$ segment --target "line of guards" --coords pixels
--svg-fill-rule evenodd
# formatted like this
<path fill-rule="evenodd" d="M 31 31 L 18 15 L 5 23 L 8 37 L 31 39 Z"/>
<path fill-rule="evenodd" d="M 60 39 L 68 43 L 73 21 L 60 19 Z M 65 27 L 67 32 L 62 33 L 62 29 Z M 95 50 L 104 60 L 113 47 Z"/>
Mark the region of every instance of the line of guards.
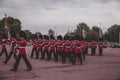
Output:
<path fill-rule="evenodd" d="M 34 39 L 33 42 L 33 48 L 31 54 L 31 56 L 29 57 L 33 58 L 34 51 L 36 54 L 36 59 L 40 58 L 39 57 L 40 52 L 41 53 L 41 57 L 40 59 L 42 60 L 46 58 L 46 60 L 50 61 L 48 60 L 50 60 L 52 55 L 54 56 L 54 61 L 57 62 L 58 62 L 59 58 L 63 59 L 62 60 L 62 63 L 65 63 L 66 62 L 66 58 L 69 58 L 69 61 L 73 63 L 71 64 L 75 64 L 77 56 L 79 58 L 80 62 L 81 65 L 83 61 L 83 58 L 85 61 L 85 54 L 89 53 L 88 52 L 88 42 L 82 42 L 78 40 L 79 38 L 77 37 L 78 39 L 73 39 L 71 40 L 69 36 L 65 36 L 64 38 L 64 42 L 62 37 L 60 34 L 57 38 L 57 42 L 53 36 L 50 36 L 50 39 L 46 34 L 44 37 L 44 41 L 42 38 L 42 35 L 39 40 Z"/>
<path fill-rule="evenodd" d="M 50 37 L 46 35 L 42 36 L 41 34 L 39 37 L 39 40 L 34 39 L 33 42 L 33 46 L 32 51 L 30 57 L 31 58 L 35 57 L 34 56 L 34 52 L 36 53 L 35 58 L 38 59 L 39 59 L 39 55 L 41 55 L 40 58 L 41 60 L 46 59 L 48 62 L 52 57 L 53 54 L 54 61 L 57 62 L 58 62 L 59 58 L 61 58 L 63 64 L 64 63 L 66 62 L 66 58 L 69 58 L 69 62 L 71 62 L 74 66 L 76 62 L 77 57 L 80 62 L 81 65 L 85 59 L 85 55 L 89 54 L 88 53 L 88 42 L 84 41 L 80 41 L 80 36 L 78 35 L 74 36 L 76 37 L 65 36 L 63 39 L 61 35 L 57 36 L 57 40 L 55 40 L 54 36 L 50 35 Z M 5 44 L 7 44 L 5 43 L 9 41 L 1 41 L 2 43 L 2 50 L 0 54 L 0 58 L 1 56 L 5 51 L 6 58 L 4 62 L 2 63 L 6 64 L 10 59 L 13 54 L 16 61 L 13 67 L 14 68 L 10 70 L 13 71 L 17 71 L 18 66 L 21 58 L 23 58 L 28 68 L 27 70 L 29 71 L 32 70 L 32 67 L 26 56 L 26 52 L 25 48 L 27 43 L 25 39 L 23 39 L 22 37 L 20 41 L 16 41 L 16 40 L 12 38 L 9 42 L 11 42 L 11 49 L 9 55 L 8 55 Z M 91 55 L 95 55 L 96 47 L 97 47 L 97 43 L 94 41 L 92 41 L 91 44 Z M 101 42 L 98 44 L 99 48 L 99 54 L 101 57 L 102 53 L 103 43 Z M 17 51 L 18 48 L 19 52 L 18 56 L 16 55 Z M 16 45 L 17 43 L 17 47 Z"/>
<path fill-rule="evenodd" d="M 78 58 L 80 60 L 80 64 L 84 63 L 83 62 L 84 59 L 85 61 L 85 55 L 89 54 L 88 53 L 88 42 L 84 41 L 80 41 L 80 36 L 78 35 L 74 36 L 76 37 L 64 36 L 64 37 L 63 39 L 61 35 L 57 36 L 57 40 L 55 40 L 54 36 L 51 35 L 49 38 L 46 34 L 44 37 L 44 41 L 43 38 L 43 36 L 42 35 L 38 37 L 41 39 L 38 40 L 34 39 L 33 42 L 33 46 L 31 54 L 31 56 L 29 57 L 33 58 L 34 52 L 36 53 L 35 58 L 38 59 L 40 54 L 41 56 L 40 58 L 41 60 L 46 59 L 48 61 L 50 60 L 52 55 L 53 55 L 55 63 L 56 61 L 57 63 L 60 57 L 62 59 L 62 63 L 65 63 L 66 62 L 66 58 L 69 58 L 69 62 L 71 62 L 74 66 L 76 62 L 76 58 Z M 97 43 L 94 41 L 92 41 L 91 44 L 91 55 L 95 55 L 96 50 L 97 46 Z M 99 54 L 101 57 L 102 53 L 103 43 L 101 42 L 98 44 L 99 48 Z"/>

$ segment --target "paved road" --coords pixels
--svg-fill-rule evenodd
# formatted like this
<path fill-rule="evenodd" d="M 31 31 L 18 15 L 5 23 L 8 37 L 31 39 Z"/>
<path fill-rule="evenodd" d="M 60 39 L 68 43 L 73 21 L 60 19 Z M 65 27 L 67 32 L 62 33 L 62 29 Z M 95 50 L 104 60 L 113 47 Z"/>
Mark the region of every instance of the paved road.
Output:
<path fill-rule="evenodd" d="M 104 49 L 104 53 L 102 57 L 98 56 L 98 52 L 95 56 L 89 56 L 91 55 L 86 56 L 86 61 L 84 61 L 83 65 L 80 65 L 77 61 L 76 65 L 71 65 L 71 62 L 70 64 L 68 60 L 66 64 L 62 64 L 61 61 L 57 62 L 53 62 L 53 60 L 50 61 L 42 60 L 31 59 L 29 58 L 31 50 L 31 47 L 27 47 L 27 51 L 28 53 L 27 55 L 33 67 L 33 70 L 28 72 L 29 71 L 26 71 L 27 68 L 24 63 L 22 59 L 21 61 L 17 72 L 14 72 L 10 71 L 15 61 L 13 57 L 11 60 L 7 63 L 9 64 L 3 64 L 2 61 L 4 61 L 5 57 L 4 54 L 1 58 L 0 56 L 0 80 L 120 80 L 120 49 L 114 49 L 108 48 Z M 89 53 L 90 55 L 90 50 Z"/>

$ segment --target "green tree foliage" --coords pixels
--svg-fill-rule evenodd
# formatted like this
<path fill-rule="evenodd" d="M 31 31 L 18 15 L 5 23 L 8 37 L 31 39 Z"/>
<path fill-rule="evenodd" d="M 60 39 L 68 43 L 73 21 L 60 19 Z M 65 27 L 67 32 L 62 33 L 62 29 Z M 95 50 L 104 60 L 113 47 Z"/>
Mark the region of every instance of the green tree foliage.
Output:
<path fill-rule="evenodd" d="M 117 24 L 114 25 L 109 28 L 108 29 L 104 36 L 106 39 L 107 40 L 113 42 L 119 42 L 119 37 L 120 29 L 120 25 L 115 25 Z"/>
<path fill-rule="evenodd" d="M 26 35 L 26 39 L 29 40 L 33 38 L 33 34 L 29 31 L 31 30 L 26 30 L 24 31 Z"/>
<path fill-rule="evenodd" d="M 81 39 L 82 37 L 82 30 L 84 29 L 86 33 L 86 39 L 84 40 L 90 41 L 94 40 L 93 39 L 97 41 L 101 40 L 100 39 L 99 34 L 99 27 L 95 26 L 91 27 L 93 28 L 91 30 L 88 25 L 85 23 L 79 23 L 77 26 L 77 28 L 74 33 L 72 31 L 72 36 L 76 35 L 80 35 Z"/>
<path fill-rule="evenodd" d="M 79 23 L 77 26 L 77 28 L 75 32 L 78 36 L 78 33 L 81 37 L 82 35 L 82 31 L 84 28 L 87 33 L 90 29 L 89 26 L 85 23 Z"/>
<path fill-rule="evenodd" d="M 10 34 L 12 37 L 17 38 L 19 37 L 21 29 L 22 28 L 20 20 L 12 17 L 7 17 L 8 29 L 9 27 Z M 3 32 L 5 25 L 5 19 L 4 17 L 1 21 L 0 19 L 0 30 L 1 28 L 0 33 L 1 36 L 3 34 Z M 2 30 L 3 31 L 1 31 L 1 30 Z"/>

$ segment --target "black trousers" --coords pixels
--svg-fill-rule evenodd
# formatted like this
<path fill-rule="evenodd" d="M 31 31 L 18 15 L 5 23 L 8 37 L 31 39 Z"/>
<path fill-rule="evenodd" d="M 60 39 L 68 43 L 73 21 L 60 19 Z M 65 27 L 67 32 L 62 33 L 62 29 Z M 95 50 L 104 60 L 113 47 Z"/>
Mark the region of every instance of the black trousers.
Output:
<path fill-rule="evenodd" d="M 52 55 L 52 52 L 55 60 L 55 53 L 56 55 L 55 50 L 50 50 L 48 56 L 48 60 L 50 60 Z"/>
<path fill-rule="evenodd" d="M 65 63 L 66 61 L 67 56 L 68 57 L 70 62 L 72 61 L 71 58 L 71 52 L 63 52 L 62 55 L 62 63 Z"/>
<path fill-rule="evenodd" d="M 84 61 L 85 59 L 85 51 L 83 49 L 82 54 Z"/>
<path fill-rule="evenodd" d="M 96 51 L 96 48 L 91 48 L 91 55 L 95 55 Z"/>
<path fill-rule="evenodd" d="M 5 60 L 4 64 L 5 62 L 5 64 L 9 61 L 12 56 L 13 55 L 16 61 L 17 59 L 16 50 L 15 52 L 11 51 L 8 56 Z"/>
<path fill-rule="evenodd" d="M 46 56 L 47 56 L 47 60 L 49 55 L 48 50 L 44 50 L 42 54 L 42 58 L 40 59 L 44 59 L 45 57 Z"/>
<path fill-rule="evenodd" d="M 40 53 L 42 58 L 42 50 L 40 49 L 38 49 L 37 58 L 39 58 L 39 55 Z"/>
<path fill-rule="evenodd" d="M 99 56 L 102 56 L 103 49 L 99 49 Z"/>
<path fill-rule="evenodd" d="M 85 51 L 85 55 L 89 54 L 88 53 L 88 48 L 86 48 Z"/>
<path fill-rule="evenodd" d="M 17 70 L 18 68 L 19 63 L 22 57 L 23 59 L 24 60 L 26 65 L 28 69 L 31 69 L 32 67 L 26 56 L 26 54 L 18 54 L 17 60 L 16 61 L 13 67 L 13 69 Z"/>
<path fill-rule="evenodd" d="M 80 53 L 76 54 L 74 53 L 72 57 L 72 64 L 75 64 L 76 62 L 76 58 L 78 57 L 80 61 L 80 63 L 81 65 L 83 61 L 82 58 L 82 54 Z"/>
<path fill-rule="evenodd" d="M 31 56 L 29 57 L 33 58 L 34 51 L 36 54 L 36 60 L 38 57 L 37 48 L 33 48 L 31 54 Z"/>
<path fill-rule="evenodd" d="M 58 62 L 58 57 L 61 56 L 62 56 L 63 52 L 64 51 L 57 51 L 55 55 L 55 62 Z"/>
<path fill-rule="evenodd" d="M 0 54 L 0 58 L 3 54 L 4 52 L 7 59 L 8 55 L 6 48 L 4 50 L 3 48 Z"/>

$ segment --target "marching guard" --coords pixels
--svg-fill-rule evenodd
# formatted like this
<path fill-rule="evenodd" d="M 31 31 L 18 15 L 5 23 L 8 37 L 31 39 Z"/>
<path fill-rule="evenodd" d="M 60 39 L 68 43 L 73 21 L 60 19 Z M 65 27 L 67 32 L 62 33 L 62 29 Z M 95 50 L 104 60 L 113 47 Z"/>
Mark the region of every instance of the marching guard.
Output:
<path fill-rule="evenodd" d="M 16 42 L 16 40 L 15 39 L 11 37 L 11 41 L 10 39 L 11 44 L 10 48 L 10 52 L 7 58 L 5 59 L 4 64 L 6 64 L 10 59 L 13 54 L 14 57 L 16 61 L 17 58 L 17 53 L 16 55 L 17 51 L 16 52 L 17 46 L 15 50 Z"/>
<path fill-rule="evenodd" d="M 58 62 L 58 56 L 62 56 L 63 52 L 63 45 L 62 36 L 60 35 L 57 36 L 56 48 L 55 61 L 56 62 Z"/>
<path fill-rule="evenodd" d="M 42 57 L 43 52 L 42 54 L 43 47 L 42 49 L 43 43 L 43 36 L 41 35 L 39 35 L 38 45 L 38 49 L 37 58 L 39 58 L 39 54 L 41 54 Z"/>
<path fill-rule="evenodd" d="M 56 42 L 54 36 L 50 35 L 50 36 L 49 49 L 49 53 L 48 60 L 50 60 L 52 55 L 52 52 L 55 60 L 56 51 L 55 46 Z"/>
<path fill-rule="evenodd" d="M 74 43 L 75 47 L 74 45 L 73 49 L 72 62 L 73 65 L 75 65 L 76 61 L 77 56 L 78 57 L 80 61 L 80 64 L 82 64 L 82 53 L 81 42 L 79 41 L 80 39 L 79 40 L 80 36 L 78 35 L 75 36 L 76 40 L 74 40 L 75 42 Z"/>
<path fill-rule="evenodd" d="M 83 41 L 81 41 L 81 46 L 83 58 L 85 61 L 85 42 Z"/>
<path fill-rule="evenodd" d="M 93 40 L 92 39 L 91 46 L 91 55 L 95 55 L 97 46 L 97 43 Z"/>
<path fill-rule="evenodd" d="M 0 58 L 3 54 L 4 52 L 7 59 L 8 55 L 6 47 L 7 41 L 8 40 L 3 39 L 2 39 L 1 43 L 2 41 L 2 51 L 0 53 Z"/>
<path fill-rule="evenodd" d="M 102 56 L 103 50 L 103 42 L 101 40 L 98 44 L 99 52 L 99 56 Z"/>
<path fill-rule="evenodd" d="M 49 38 L 47 35 L 44 35 L 43 47 L 43 51 L 41 59 L 42 61 L 47 55 L 47 59 L 45 60 L 48 60 L 49 56 L 48 58 L 49 54 L 48 52 L 48 48 L 49 40 L 48 42 Z"/>
<path fill-rule="evenodd" d="M 88 55 L 88 42 L 86 40 L 84 44 L 85 44 L 85 55 Z"/>
<path fill-rule="evenodd" d="M 28 71 L 32 70 L 32 67 L 30 63 L 27 58 L 26 53 L 26 49 L 25 48 L 27 43 L 25 39 L 22 37 L 21 36 L 21 40 L 16 43 L 19 45 L 19 53 L 16 61 L 13 67 L 14 68 L 10 70 L 13 71 L 17 71 L 19 63 L 22 57 L 23 59 L 24 60 L 26 64 L 28 69 L 26 70 Z"/>
<path fill-rule="evenodd" d="M 38 59 L 37 47 L 37 43 L 38 43 L 36 38 L 38 37 L 35 35 L 34 36 L 35 39 L 33 41 L 33 46 L 30 58 L 33 58 L 34 51 L 36 54 L 36 59 Z"/>
<path fill-rule="evenodd" d="M 64 48 L 63 46 L 64 51 L 62 55 L 62 62 L 65 63 L 66 61 L 66 59 L 68 56 L 70 63 L 71 61 L 72 47 L 71 49 L 72 42 L 70 40 L 70 36 L 66 35 L 64 38 L 64 40 L 66 40 L 64 44 Z"/>

